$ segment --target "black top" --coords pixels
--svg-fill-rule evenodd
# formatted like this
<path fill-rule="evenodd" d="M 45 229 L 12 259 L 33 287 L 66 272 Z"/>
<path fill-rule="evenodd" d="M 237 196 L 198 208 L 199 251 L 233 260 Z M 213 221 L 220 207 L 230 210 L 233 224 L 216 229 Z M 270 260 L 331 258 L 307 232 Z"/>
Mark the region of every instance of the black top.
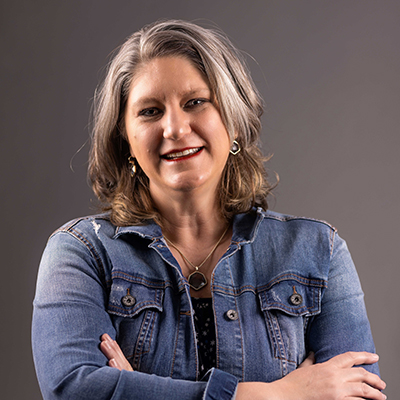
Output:
<path fill-rule="evenodd" d="M 194 320 L 196 332 L 198 356 L 199 358 L 199 362 L 200 380 L 209 369 L 216 366 L 216 338 L 214 318 L 212 303 L 212 298 L 192 298 L 192 303 L 194 311 Z"/>

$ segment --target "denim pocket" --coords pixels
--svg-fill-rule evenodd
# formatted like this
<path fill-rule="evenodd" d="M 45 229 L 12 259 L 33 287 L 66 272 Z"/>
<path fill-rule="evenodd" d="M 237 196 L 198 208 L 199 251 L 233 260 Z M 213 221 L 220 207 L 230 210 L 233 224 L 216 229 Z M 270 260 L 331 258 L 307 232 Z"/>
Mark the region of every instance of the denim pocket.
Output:
<path fill-rule="evenodd" d="M 259 289 L 258 293 L 261 309 L 264 315 L 265 320 L 268 332 L 274 351 L 274 357 L 280 360 L 283 376 L 295 369 L 304 358 L 308 349 L 307 348 L 306 332 L 308 323 L 311 317 L 321 312 L 321 298 L 322 290 L 326 285 L 325 280 L 305 278 L 295 274 L 288 273 L 277 277 L 267 285 Z"/>
<path fill-rule="evenodd" d="M 117 340 L 125 356 L 135 370 L 140 370 L 147 372 L 145 357 L 151 350 L 153 333 L 156 329 L 161 314 L 163 310 L 164 282 L 149 280 L 142 277 L 129 275 L 123 272 L 114 271 L 112 277 L 112 283 L 109 297 L 108 308 L 108 312 L 111 316 L 115 327 L 117 331 Z"/>

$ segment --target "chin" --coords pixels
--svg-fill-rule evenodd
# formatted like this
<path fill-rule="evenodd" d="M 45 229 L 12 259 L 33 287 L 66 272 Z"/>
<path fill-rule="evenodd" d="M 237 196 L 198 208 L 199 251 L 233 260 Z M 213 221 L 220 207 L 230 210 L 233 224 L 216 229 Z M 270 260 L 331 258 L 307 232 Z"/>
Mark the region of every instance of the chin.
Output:
<path fill-rule="evenodd" d="M 183 183 L 185 184 L 175 185 L 174 184 L 173 190 L 179 192 L 179 191 L 188 193 L 201 187 L 201 185 L 190 183 Z"/>
<path fill-rule="evenodd" d="M 205 187 L 207 183 L 207 179 L 204 179 L 204 177 L 200 177 L 200 178 L 191 179 L 179 180 L 180 181 L 172 183 L 172 188 L 177 191 L 188 192 Z"/>

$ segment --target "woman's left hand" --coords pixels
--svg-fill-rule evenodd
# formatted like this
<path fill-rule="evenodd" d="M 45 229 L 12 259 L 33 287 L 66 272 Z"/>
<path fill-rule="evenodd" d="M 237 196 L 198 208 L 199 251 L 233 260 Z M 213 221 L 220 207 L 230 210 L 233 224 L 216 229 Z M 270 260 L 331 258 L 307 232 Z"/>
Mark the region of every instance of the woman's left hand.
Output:
<path fill-rule="evenodd" d="M 121 349 L 115 340 L 114 340 L 107 334 L 102 334 L 101 339 L 100 348 L 103 353 L 108 359 L 108 366 L 122 370 L 133 371 L 132 367 L 124 355 Z"/>

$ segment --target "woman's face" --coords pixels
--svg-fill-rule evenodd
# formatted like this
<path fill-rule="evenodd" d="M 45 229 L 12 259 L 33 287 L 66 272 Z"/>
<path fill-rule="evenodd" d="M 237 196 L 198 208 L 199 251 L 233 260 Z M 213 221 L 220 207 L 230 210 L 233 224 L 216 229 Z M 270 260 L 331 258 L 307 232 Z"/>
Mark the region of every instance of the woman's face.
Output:
<path fill-rule="evenodd" d="M 188 59 L 181 57 L 156 58 L 141 66 L 131 85 L 125 116 L 125 126 L 132 156 L 136 157 L 138 163 L 149 179 L 151 196 L 164 194 L 167 190 L 180 191 L 188 191 L 201 188 L 215 191 L 219 186 L 220 178 L 229 154 L 230 140 L 219 111 L 212 98 L 212 94 L 207 81 Z"/>

